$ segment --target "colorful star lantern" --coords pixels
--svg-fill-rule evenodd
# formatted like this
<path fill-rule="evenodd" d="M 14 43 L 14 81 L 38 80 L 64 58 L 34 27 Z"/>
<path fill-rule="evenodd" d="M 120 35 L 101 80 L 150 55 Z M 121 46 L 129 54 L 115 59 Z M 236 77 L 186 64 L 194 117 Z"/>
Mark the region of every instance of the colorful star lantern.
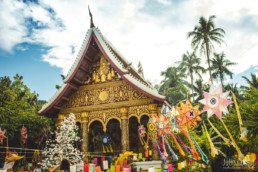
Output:
<path fill-rule="evenodd" d="M 169 119 L 171 118 L 164 116 L 166 115 L 161 114 L 159 118 L 158 117 L 158 121 L 157 130 L 159 135 L 163 135 L 171 133 L 170 132 L 170 121 Z"/>
<path fill-rule="evenodd" d="M 0 144 L 3 144 L 3 139 L 7 138 L 6 137 L 5 134 L 6 130 L 2 130 L 0 127 Z"/>
<path fill-rule="evenodd" d="M 227 107 L 229 104 L 234 103 L 231 101 L 226 99 L 229 94 L 229 91 L 223 93 L 222 90 L 222 85 L 220 84 L 218 88 L 214 88 L 214 87 L 215 86 L 211 85 L 209 93 L 205 92 L 203 92 L 205 98 L 199 101 L 201 103 L 205 105 L 203 111 L 207 111 L 208 117 L 209 119 L 214 113 L 221 121 L 222 117 L 222 112 L 226 114 L 229 113 Z"/>
<path fill-rule="evenodd" d="M 180 107 L 177 107 L 178 112 L 179 110 L 179 114 L 176 118 L 180 126 L 185 126 L 189 129 L 196 126 L 197 125 L 197 121 L 202 121 L 200 117 L 201 111 L 199 111 L 199 105 L 193 107 L 189 100 L 187 100 L 185 104 L 182 102 L 180 102 Z"/>
<path fill-rule="evenodd" d="M 173 106 L 169 114 L 170 114 L 170 127 L 172 132 L 174 132 L 178 133 L 179 131 L 179 127 L 177 126 L 176 119 L 175 119 L 177 115 L 178 117 L 179 113 L 174 106 Z"/>
<path fill-rule="evenodd" d="M 23 126 L 21 129 L 20 134 L 20 142 L 22 145 L 25 144 L 27 137 L 27 131 L 26 127 Z"/>

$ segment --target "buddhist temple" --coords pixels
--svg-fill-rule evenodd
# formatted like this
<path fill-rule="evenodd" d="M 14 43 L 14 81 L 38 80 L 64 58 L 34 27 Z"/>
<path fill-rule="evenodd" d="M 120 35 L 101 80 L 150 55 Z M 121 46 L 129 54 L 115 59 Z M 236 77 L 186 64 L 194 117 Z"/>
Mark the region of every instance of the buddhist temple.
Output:
<path fill-rule="evenodd" d="M 159 94 L 157 90 L 144 79 L 141 63 L 137 71 L 107 39 L 93 23 L 91 19 L 91 26 L 86 35 L 83 43 L 77 57 L 67 75 L 64 79 L 64 83 L 51 99 L 45 104 L 39 112 L 39 114 L 52 118 L 56 121 L 56 125 L 59 125 L 62 120 L 71 113 L 75 114 L 77 123 L 80 129 L 80 135 L 83 140 L 80 146 L 83 153 L 92 152 L 103 152 L 101 140 L 104 134 L 110 135 L 112 148 L 114 152 L 121 153 L 128 151 L 140 152 L 143 151 L 143 147 L 140 143 L 138 135 L 138 125 L 143 124 L 147 129 L 147 123 L 150 116 L 159 114 L 162 105 L 165 100 L 164 96 Z M 157 150 L 153 150 L 153 159 L 157 159 L 159 154 Z"/>

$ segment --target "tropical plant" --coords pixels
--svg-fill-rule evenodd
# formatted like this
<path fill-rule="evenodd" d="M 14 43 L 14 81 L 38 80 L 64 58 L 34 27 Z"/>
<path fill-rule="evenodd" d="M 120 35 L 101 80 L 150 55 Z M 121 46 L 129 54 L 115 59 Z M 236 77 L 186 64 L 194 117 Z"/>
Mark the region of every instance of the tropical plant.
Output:
<path fill-rule="evenodd" d="M 190 53 L 187 51 L 186 53 L 182 55 L 182 61 L 176 62 L 179 63 L 179 67 L 177 67 L 183 71 L 181 72 L 186 72 L 186 74 L 190 76 L 191 81 L 191 85 L 193 101 L 194 101 L 194 90 L 193 86 L 194 78 L 193 74 L 195 73 L 196 74 L 200 77 L 201 77 L 200 72 L 204 73 L 205 71 L 205 69 L 204 68 L 200 66 L 201 60 L 200 58 L 196 57 L 195 53 L 194 52 Z"/>
<path fill-rule="evenodd" d="M 212 80 L 211 70 L 210 63 L 210 55 L 212 51 L 214 48 L 213 42 L 214 42 L 220 45 L 220 44 L 224 42 L 222 38 L 224 37 L 225 32 L 224 30 L 220 28 L 216 28 L 213 19 L 214 21 L 215 16 L 213 15 L 214 16 L 209 16 L 209 18 L 207 21 L 204 17 L 200 17 L 199 21 L 199 25 L 197 25 L 195 26 L 193 31 L 189 32 L 188 31 L 187 38 L 193 37 L 192 38 L 191 44 L 194 49 L 194 50 L 199 49 L 200 49 L 201 53 L 205 53 L 206 51 L 209 73 L 211 82 Z"/>
<path fill-rule="evenodd" d="M 210 86 L 209 84 L 205 84 L 202 79 L 198 79 L 194 82 L 196 83 L 193 85 L 194 92 L 195 90 L 195 95 L 193 96 L 197 96 L 196 101 L 196 102 L 204 98 L 203 93 L 203 91 L 209 92 L 208 91 L 210 87 Z"/>
<path fill-rule="evenodd" d="M 240 86 L 237 85 L 239 84 L 228 83 L 228 84 L 224 86 L 224 90 L 227 91 L 232 91 L 235 95 L 238 101 L 239 100 L 243 100 L 245 97 L 244 93 L 244 89 Z M 231 96 L 232 99 L 232 95 L 230 94 L 228 95 Z"/>
<path fill-rule="evenodd" d="M 35 92 L 31 93 L 30 89 L 22 82 L 23 77 L 17 74 L 13 79 L 13 81 L 8 77 L 0 77 L 0 119 L 1 123 L 0 124 L 2 128 L 6 129 L 8 133 L 9 143 L 10 146 L 19 146 L 17 140 L 19 131 L 23 125 L 27 128 L 28 132 L 28 139 L 30 142 L 28 146 L 36 147 L 35 143 L 37 139 L 39 139 L 42 127 L 45 126 L 50 126 L 52 120 L 48 118 L 41 116 L 37 114 L 38 109 L 42 106 L 37 100 L 38 96 Z"/>
<path fill-rule="evenodd" d="M 233 73 L 227 68 L 229 67 L 238 64 L 233 62 L 225 58 L 225 53 L 223 52 L 219 54 L 215 53 L 214 52 L 214 57 L 215 58 L 211 59 L 212 68 L 211 66 L 212 76 L 215 79 L 219 78 L 222 85 L 223 87 L 223 80 L 224 80 L 226 75 L 229 75 L 232 80 L 232 78 Z"/>
<path fill-rule="evenodd" d="M 180 101 L 186 99 L 189 94 L 189 92 L 187 88 L 184 83 L 180 83 L 175 86 L 176 87 L 171 87 L 166 90 L 166 98 L 171 104 L 175 105 Z"/>
<path fill-rule="evenodd" d="M 249 85 L 250 88 L 251 86 L 257 88 L 258 88 L 258 78 L 255 74 L 251 73 L 251 79 L 249 79 L 245 76 L 242 76 L 242 78 L 244 78 Z M 247 88 L 246 86 L 245 88 Z"/>
<path fill-rule="evenodd" d="M 168 67 L 166 70 L 166 71 L 161 72 L 161 76 L 163 76 L 165 77 L 164 80 L 161 81 L 160 90 L 159 88 L 160 93 L 165 94 L 166 94 L 167 89 L 173 87 L 174 87 L 180 83 L 185 83 L 186 85 L 186 81 L 184 81 L 184 78 L 186 78 L 186 76 L 179 68 L 175 67 Z"/>

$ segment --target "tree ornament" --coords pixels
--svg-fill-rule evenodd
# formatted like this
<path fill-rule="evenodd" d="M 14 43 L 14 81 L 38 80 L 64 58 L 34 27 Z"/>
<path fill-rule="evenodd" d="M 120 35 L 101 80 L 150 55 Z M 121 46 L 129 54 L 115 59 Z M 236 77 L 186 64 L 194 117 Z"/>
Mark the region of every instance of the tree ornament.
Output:
<path fill-rule="evenodd" d="M 64 121 L 61 122 L 61 126 L 57 126 L 57 130 L 55 133 L 56 136 L 54 140 L 50 139 L 46 141 L 46 146 L 42 153 L 43 155 L 43 159 L 41 163 L 40 164 L 44 169 L 59 165 L 62 160 L 62 159 L 66 159 L 70 161 L 73 165 L 74 164 L 82 160 L 83 157 L 82 152 L 74 147 L 75 143 L 79 141 L 81 141 L 80 137 L 76 135 L 76 131 L 78 131 L 78 127 L 76 124 L 75 116 L 72 112 L 69 116 L 64 118 Z"/>

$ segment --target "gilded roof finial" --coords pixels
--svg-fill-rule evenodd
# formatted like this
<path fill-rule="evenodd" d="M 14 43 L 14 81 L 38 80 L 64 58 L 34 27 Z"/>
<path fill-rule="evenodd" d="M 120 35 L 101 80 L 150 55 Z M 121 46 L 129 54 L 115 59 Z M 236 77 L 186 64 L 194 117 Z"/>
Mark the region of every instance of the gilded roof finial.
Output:
<path fill-rule="evenodd" d="M 95 26 L 93 22 L 93 18 L 90 10 L 90 7 L 88 5 L 89 14 L 91 18 L 90 28 L 96 27 Z"/>

